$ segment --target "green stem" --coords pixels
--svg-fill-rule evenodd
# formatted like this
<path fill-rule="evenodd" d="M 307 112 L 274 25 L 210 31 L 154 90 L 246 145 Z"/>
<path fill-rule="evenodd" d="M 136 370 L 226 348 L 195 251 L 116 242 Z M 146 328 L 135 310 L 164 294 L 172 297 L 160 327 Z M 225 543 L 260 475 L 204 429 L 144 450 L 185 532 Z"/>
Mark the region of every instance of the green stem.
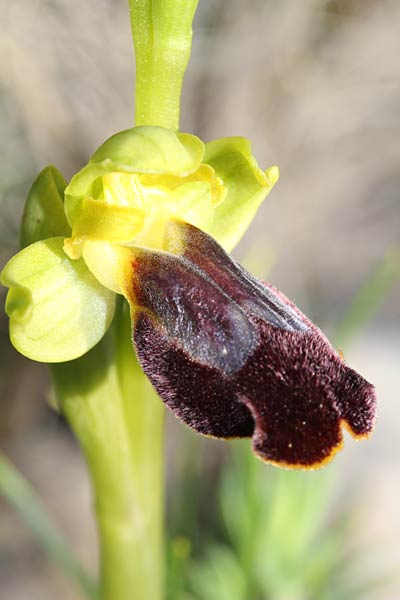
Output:
<path fill-rule="evenodd" d="M 134 41 L 136 68 L 136 100 L 135 121 L 136 125 L 157 125 L 175 130 L 179 130 L 180 100 L 183 77 L 190 57 L 192 37 L 192 23 L 198 0 L 129 0 L 132 31 Z"/>
<path fill-rule="evenodd" d="M 127 302 L 120 302 L 115 319 L 117 342 L 117 351 L 116 356 L 118 373 L 122 394 L 125 418 L 129 431 L 131 458 L 137 480 L 141 485 L 137 486 L 138 496 L 137 500 L 145 519 L 137 550 L 141 557 L 142 576 L 146 579 L 149 593 L 137 597 L 158 600 L 164 596 L 164 423 L 164 406 L 139 365 L 132 345 L 131 332 L 131 322 Z"/>
<path fill-rule="evenodd" d="M 163 501 L 162 448 L 162 403 L 154 399 L 154 394 L 136 363 L 131 346 L 129 356 L 125 347 L 125 339 L 129 339 L 130 325 L 122 332 L 119 327 L 120 321 L 118 316 L 113 330 L 90 352 L 79 360 L 52 366 L 53 379 L 60 406 L 82 446 L 92 480 L 101 553 L 101 600 L 159 600 L 163 597 L 162 514 Z M 118 356 L 122 355 L 126 364 L 123 375 L 124 381 L 119 382 Z M 151 452 L 146 451 L 153 441 Z"/>
<path fill-rule="evenodd" d="M 163 509 L 164 505 L 163 482 L 163 407 L 137 362 L 132 346 L 130 318 L 126 307 L 120 301 L 111 331 L 92 351 L 77 361 L 52 366 L 55 387 L 61 408 L 81 444 L 92 478 L 101 551 L 101 600 L 162 600 L 164 594 Z M 161 126 L 175 130 L 179 129 L 180 99 L 183 76 L 190 56 L 192 33 L 191 25 L 198 0 L 129 0 L 136 59 L 136 125 Z"/>

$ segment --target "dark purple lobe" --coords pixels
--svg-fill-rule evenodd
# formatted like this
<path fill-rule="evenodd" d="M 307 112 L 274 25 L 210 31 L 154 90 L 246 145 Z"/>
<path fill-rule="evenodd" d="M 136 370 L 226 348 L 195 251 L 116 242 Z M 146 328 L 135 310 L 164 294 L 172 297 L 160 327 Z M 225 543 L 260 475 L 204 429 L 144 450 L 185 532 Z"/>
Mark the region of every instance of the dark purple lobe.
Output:
<path fill-rule="evenodd" d="M 376 401 L 374 387 L 346 365 L 321 332 L 282 294 L 269 285 L 257 281 L 224 252 L 211 237 L 190 225 L 173 221 L 167 231 L 165 241 L 166 252 L 137 249 L 133 267 L 131 302 L 135 307 L 133 314 L 133 339 L 142 366 L 162 399 L 178 418 L 200 433 L 223 438 L 252 436 L 254 451 L 261 459 L 284 466 L 308 468 L 318 466 L 330 459 L 342 444 L 342 424 L 346 426 L 355 437 L 363 437 L 371 432 L 374 422 Z"/>
<path fill-rule="evenodd" d="M 253 438 L 253 449 L 259 457 L 266 461 L 288 466 L 314 467 L 327 462 L 342 445 L 342 424 L 346 423 L 349 430 L 355 437 L 368 435 L 372 429 L 375 413 L 375 392 L 373 386 L 347 366 L 330 346 L 316 327 L 312 327 L 306 335 L 279 330 L 266 323 L 260 323 L 261 343 L 243 369 L 235 374 L 235 388 L 239 398 L 250 410 L 256 423 Z M 353 412 L 348 410 L 349 405 L 356 407 Z"/>
<path fill-rule="evenodd" d="M 236 301 L 249 316 L 256 316 L 281 329 L 292 331 L 306 331 L 308 326 L 300 312 L 292 305 L 284 301 L 280 295 L 271 287 L 267 287 L 253 276 L 243 267 L 225 252 L 223 248 L 212 238 L 199 229 L 187 223 L 171 219 L 167 225 L 164 243 L 166 250 L 173 252 L 176 245 L 176 240 L 182 240 L 181 245 L 184 249 L 183 256 L 219 285 L 232 299 Z"/>

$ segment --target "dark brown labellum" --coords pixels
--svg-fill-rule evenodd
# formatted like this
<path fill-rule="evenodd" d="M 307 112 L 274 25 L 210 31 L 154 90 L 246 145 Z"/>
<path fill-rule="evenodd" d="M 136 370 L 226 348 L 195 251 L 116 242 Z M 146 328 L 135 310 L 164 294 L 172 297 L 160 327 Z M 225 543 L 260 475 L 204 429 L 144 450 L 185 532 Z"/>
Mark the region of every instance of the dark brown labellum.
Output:
<path fill-rule="evenodd" d="M 373 428 L 376 401 L 374 387 L 344 363 L 318 328 L 309 321 L 286 297 L 271 286 L 257 280 L 228 255 L 211 237 L 189 224 L 171 220 L 166 230 L 164 251 L 145 249 L 135 250 L 130 301 L 134 305 L 133 322 L 133 339 L 142 367 L 166 405 L 183 421 L 200 433 L 221 438 L 252 437 L 254 450 L 261 459 L 285 466 L 306 468 L 318 466 L 330 459 L 342 444 L 342 424 L 356 437 L 367 436 Z"/>

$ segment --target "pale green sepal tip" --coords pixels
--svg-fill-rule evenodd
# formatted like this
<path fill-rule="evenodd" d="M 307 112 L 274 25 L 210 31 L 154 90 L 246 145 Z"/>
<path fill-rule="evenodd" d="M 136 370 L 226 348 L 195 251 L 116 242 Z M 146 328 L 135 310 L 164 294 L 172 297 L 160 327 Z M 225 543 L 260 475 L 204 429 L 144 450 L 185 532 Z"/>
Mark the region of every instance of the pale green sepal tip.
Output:
<path fill-rule="evenodd" d="M 20 243 L 23 248 L 42 239 L 58 236 L 70 236 L 70 229 L 64 211 L 63 200 L 64 196 L 64 192 L 67 182 L 57 168 L 52 165 L 49 165 L 41 171 L 33 183 L 28 193 L 21 224 L 20 235 Z"/>
<path fill-rule="evenodd" d="M 226 199 L 213 211 L 212 219 L 206 230 L 211 235 L 229 252 L 238 243 L 253 219 L 260 205 L 279 178 L 279 169 L 275 166 L 271 167 L 264 172 L 260 168 L 251 152 L 251 144 L 247 139 L 239 137 L 217 139 L 206 144 L 204 162 L 214 168 L 217 175 L 222 179 L 227 191 Z"/>
<path fill-rule="evenodd" d="M 148 126 L 140 126 L 117 133 L 103 143 L 91 158 L 90 163 L 108 165 L 114 170 L 120 170 L 132 172 L 179 175 L 184 176 L 194 171 L 201 163 L 204 153 L 204 143 L 194 135 L 177 133 L 171 130 L 162 127 Z"/>
<path fill-rule="evenodd" d="M 48 363 L 68 361 L 80 357 L 93 347 L 103 336 L 112 321 L 115 308 L 115 294 L 102 286 L 87 268 L 83 260 L 70 261 L 63 250 L 64 237 L 55 237 L 32 244 L 13 257 L 6 265 L 1 274 L 0 280 L 2 284 L 10 288 L 6 299 L 6 311 L 10 319 L 10 337 L 13 344 L 20 353 L 34 360 Z"/>

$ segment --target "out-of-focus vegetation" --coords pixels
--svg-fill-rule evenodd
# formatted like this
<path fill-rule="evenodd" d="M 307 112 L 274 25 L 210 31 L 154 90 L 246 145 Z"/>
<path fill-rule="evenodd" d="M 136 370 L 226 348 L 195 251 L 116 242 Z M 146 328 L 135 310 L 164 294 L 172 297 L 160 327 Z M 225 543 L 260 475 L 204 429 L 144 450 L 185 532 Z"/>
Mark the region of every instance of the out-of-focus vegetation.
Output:
<path fill-rule="evenodd" d="M 377 575 L 364 570 L 365 560 L 377 549 L 370 546 L 363 548 L 352 546 L 352 512 L 354 508 L 350 499 L 337 510 L 336 503 L 335 480 L 337 473 L 334 468 L 311 473 L 296 472 L 268 469 L 253 457 L 245 443 L 237 442 L 232 448 L 232 453 L 214 483 L 214 493 L 210 485 L 203 486 L 201 470 L 193 471 L 193 463 L 183 477 L 182 486 L 174 491 L 174 517 L 171 521 L 171 537 L 168 555 L 168 599 L 174 600 L 350 600 L 373 598 L 399 577 L 395 573 L 385 570 Z M 208 515 L 212 515 L 211 521 L 204 517 L 204 504 Z"/>
<path fill-rule="evenodd" d="M 5 456 L 0 455 L 0 493 L 17 510 L 38 539 L 41 544 L 48 554 L 50 559 L 55 562 L 71 582 L 87 597 L 91 599 L 97 599 L 97 586 L 86 573 L 58 530 L 57 526 L 51 519 L 40 500 L 27 482 Z"/>
<path fill-rule="evenodd" d="M 252 139 L 260 165 L 279 164 L 282 177 L 235 255 L 247 257 L 258 277 L 266 277 L 296 301 L 316 321 L 336 334 L 335 343 L 345 346 L 346 358 L 377 385 L 380 407 L 376 433 L 369 443 L 349 443 L 333 465 L 318 473 L 281 472 L 255 461 L 245 444 L 232 443 L 232 457 L 225 445 L 196 439 L 177 424 L 169 423 L 167 484 L 169 497 L 168 532 L 169 600 L 348 600 L 352 599 L 391 600 L 399 595 L 400 585 L 391 573 L 400 565 L 398 495 L 400 491 L 398 428 L 398 376 L 400 321 L 398 257 L 400 222 L 399 182 L 400 64 L 400 3 L 389 0 L 200 0 L 193 51 L 183 94 L 182 128 L 208 139 L 225 135 L 244 135 Z M 17 248 L 19 220 L 27 190 L 38 171 L 48 163 L 55 163 L 67 177 L 80 168 L 98 145 L 112 133 L 131 126 L 134 68 L 126 0 L 15 0 L 0 0 L 2 32 L 0 43 L 0 132 L 3 146 L 0 167 L 0 267 Z M 96 565 L 94 525 L 91 519 L 88 483 L 80 456 L 64 424 L 47 405 L 49 386 L 45 368 L 19 357 L 9 344 L 5 316 L 0 319 L 0 445 L 36 487 L 85 565 Z M 76 590 L 53 569 L 32 536 L 6 503 L 0 504 L 0 587 L 6 598 L 18 599 L 75 600 Z"/>

